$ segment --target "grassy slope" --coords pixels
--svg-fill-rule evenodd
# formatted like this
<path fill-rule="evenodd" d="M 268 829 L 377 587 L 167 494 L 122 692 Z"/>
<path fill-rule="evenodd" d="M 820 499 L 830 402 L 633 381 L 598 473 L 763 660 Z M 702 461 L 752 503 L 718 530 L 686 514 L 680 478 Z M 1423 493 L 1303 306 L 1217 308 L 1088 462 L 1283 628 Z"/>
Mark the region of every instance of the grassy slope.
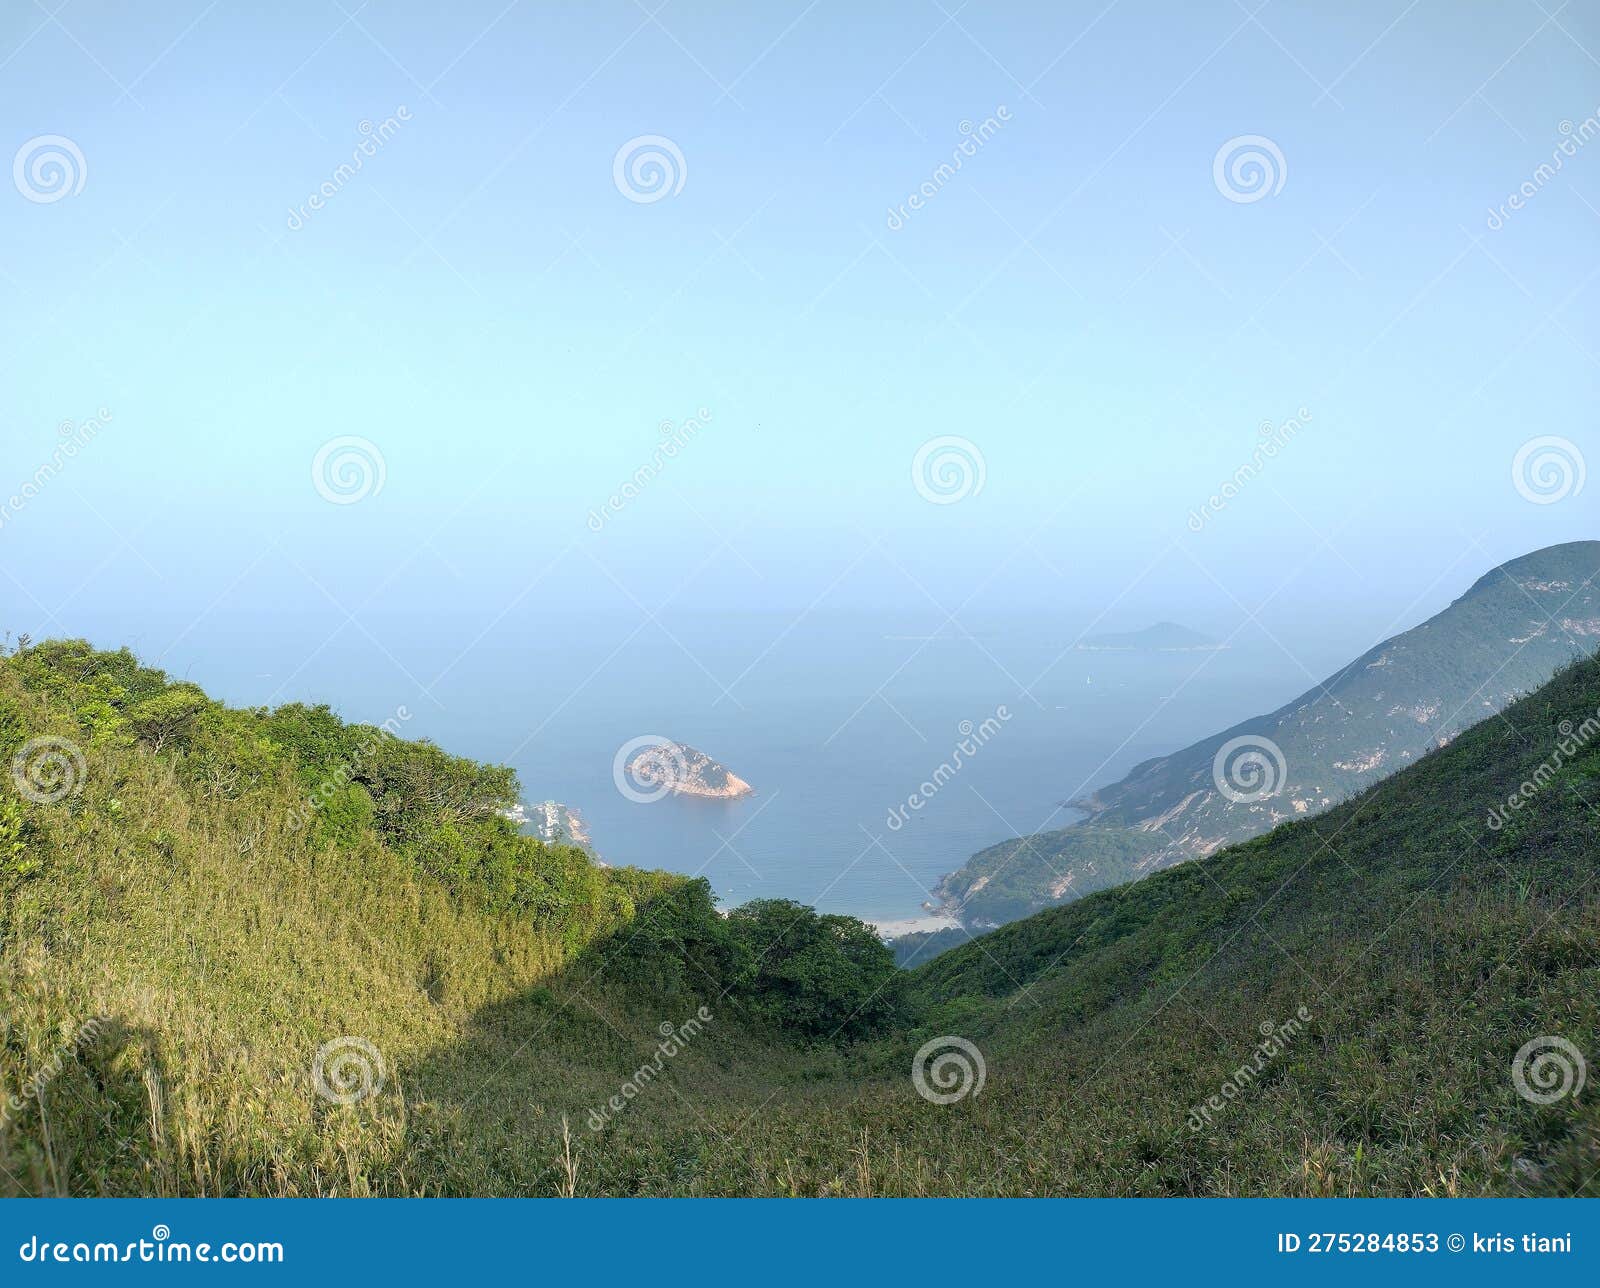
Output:
<path fill-rule="evenodd" d="M 38 871 L 5 874 L 0 967 L 0 1004 L 8 1021 L 0 1064 L 8 1093 L 17 1091 L 94 1016 L 115 1016 L 117 1029 L 66 1064 L 37 1107 L 25 1106 L 0 1138 L 0 1182 L 9 1192 L 321 1192 L 352 1183 L 345 1128 L 307 1096 L 309 1056 L 327 1038 L 358 1031 L 401 1060 L 449 1039 L 477 1008 L 546 976 L 563 958 L 561 937 L 514 918 L 465 913 L 438 883 L 408 869 L 372 841 L 331 853 L 287 824 L 301 797 L 281 766 L 239 789 L 217 794 L 178 779 L 170 758 L 108 742 L 51 695 L 25 688 L 15 666 L 0 668 L 0 719 L 12 744 L 43 731 L 70 738 L 88 750 L 82 792 L 57 805 L 24 806 L 23 859 Z M 380 1123 L 379 1139 L 398 1128 Z"/>
<path fill-rule="evenodd" d="M 1600 1063 L 1600 742 L 1592 744 L 1499 833 L 1484 827 L 1488 809 L 1552 752 L 1560 724 L 1600 710 L 1600 663 L 1589 662 L 1349 804 L 1212 857 L 1005 927 L 914 972 L 906 1019 L 894 1035 L 854 1046 L 789 1040 L 741 1018 L 701 979 L 614 968 L 668 897 L 641 900 L 635 920 L 578 935 L 522 913 L 477 910 L 373 841 L 321 849 L 271 829 L 243 855 L 236 839 L 295 799 L 292 784 L 266 783 L 247 799 L 207 793 L 146 747 L 90 747 L 86 788 L 69 803 L 29 809 L 30 853 L 48 856 L 42 871 L 5 878 L 0 1000 L 9 1019 L 0 1073 L 14 1089 L 91 1015 L 113 1013 L 117 1029 L 87 1047 L 0 1136 L 0 1185 L 21 1192 L 314 1193 L 1375 1193 L 1596 1192 L 1600 1142 L 1594 1088 L 1541 1108 L 1516 1096 L 1511 1057 L 1532 1036 L 1561 1034 Z M 345 1033 L 368 1037 L 389 1059 L 385 1091 L 346 1109 L 312 1094 L 308 1066 L 317 1044 Z M 975 1040 L 989 1066 L 984 1093 L 947 1107 L 923 1102 L 907 1078 L 912 1050 L 942 1033 Z M 1190 1131 L 1188 1113 L 1254 1052 L 1262 1021 L 1286 1022 L 1302 1006 L 1313 1016 L 1304 1033 L 1202 1132 Z M 653 1052 L 661 1022 L 681 1023 L 704 1001 L 718 1018 L 599 1134 L 583 1122 Z M 0 697 L 30 724 L 93 740 L 0 668 Z M 569 1173 L 561 1119 L 574 1135 Z"/>

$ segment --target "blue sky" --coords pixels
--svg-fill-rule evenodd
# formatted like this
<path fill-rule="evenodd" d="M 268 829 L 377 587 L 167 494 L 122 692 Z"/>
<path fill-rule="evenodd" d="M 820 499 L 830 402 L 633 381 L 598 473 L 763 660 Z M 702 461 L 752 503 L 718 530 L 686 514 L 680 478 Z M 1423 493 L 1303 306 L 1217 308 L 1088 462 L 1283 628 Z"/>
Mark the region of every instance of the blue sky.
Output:
<path fill-rule="evenodd" d="M 0 596 L 9 629 L 121 642 L 251 701 L 338 695 L 353 675 L 382 672 L 401 690 L 448 665 L 512 665 L 554 622 L 601 654 L 641 625 L 666 647 L 729 616 L 893 619 L 915 632 L 1000 620 L 1120 629 L 1174 616 L 1220 634 L 1265 631 L 1317 671 L 1443 605 L 1493 563 L 1548 543 L 1594 536 L 1593 490 L 1534 504 L 1513 485 L 1512 460 L 1530 438 L 1558 435 L 1595 460 L 1600 138 L 1583 144 L 1494 230 L 1488 215 L 1600 111 L 1600 17 L 1578 5 L 1227 2 L 956 5 L 600 3 L 148 3 L 42 0 L 0 12 L 0 154 L 54 135 L 70 141 L 66 196 L 26 170 L 0 190 L 4 493 L 57 451 L 62 425 L 109 412 L 106 428 L 0 528 Z M 973 445 L 984 486 L 953 504 L 930 504 L 911 477 L 922 445 L 954 435 Z M 311 476 L 319 448 L 354 436 L 382 457 L 382 485 L 351 505 L 329 503 Z M 1255 450 L 1262 426 L 1305 414 L 1305 428 L 1198 532 L 1187 519 Z M 671 141 L 673 193 L 633 201 L 614 179 L 618 150 L 644 135 Z M 1269 194 L 1224 190 L 1214 164 L 1231 139 L 1268 139 Z M 586 521 L 687 419 L 705 422 L 599 533 Z M 933 194 L 892 228 L 889 213 L 927 182 Z M 325 182 L 323 208 L 291 218 Z M 334 177 L 374 137 L 357 173 Z"/>

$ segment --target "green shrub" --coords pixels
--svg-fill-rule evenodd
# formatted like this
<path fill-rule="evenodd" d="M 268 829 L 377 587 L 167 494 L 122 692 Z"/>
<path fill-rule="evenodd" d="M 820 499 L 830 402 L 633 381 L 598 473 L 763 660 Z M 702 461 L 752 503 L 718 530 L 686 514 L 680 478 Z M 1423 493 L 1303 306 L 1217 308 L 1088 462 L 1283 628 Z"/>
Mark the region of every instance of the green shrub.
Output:
<path fill-rule="evenodd" d="M 754 901 L 730 912 L 726 926 L 741 952 L 736 979 L 739 995 L 751 1011 L 768 1022 L 815 1038 L 854 1037 L 873 1032 L 893 1015 L 901 999 L 901 981 L 890 949 L 863 922 L 848 916 L 820 915 L 813 909 L 785 899 Z"/>

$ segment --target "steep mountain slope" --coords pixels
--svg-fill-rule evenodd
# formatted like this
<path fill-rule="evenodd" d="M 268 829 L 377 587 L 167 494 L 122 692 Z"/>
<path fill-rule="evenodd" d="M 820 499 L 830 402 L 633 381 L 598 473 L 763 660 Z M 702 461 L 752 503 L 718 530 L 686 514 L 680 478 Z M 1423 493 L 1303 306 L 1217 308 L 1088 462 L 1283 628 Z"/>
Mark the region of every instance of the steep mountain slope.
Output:
<path fill-rule="evenodd" d="M 1052 1137 L 1044 1167 L 1085 1192 L 1324 1193 L 1600 1192 L 1600 1104 L 1579 1086 L 1600 1055 L 1600 665 L 1590 658 L 1410 767 L 1330 811 L 1196 861 L 1012 924 L 937 958 L 914 976 L 926 1031 L 960 1031 L 988 1051 L 991 1087 L 1007 1078 L 984 1117 L 1005 1148 L 1024 1153 L 1016 1138 Z M 1304 1013 L 1311 1016 L 1257 1069 L 1262 1036 Z M 1054 1078 L 1053 1097 L 1030 1084 Z"/>
<path fill-rule="evenodd" d="M 1600 661 L 1583 663 L 1409 767 L 1321 816 L 1003 928 L 893 979 L 873 974 L 872 945 L 844 918 L 818 918 L 790 904 L 713 915 L 702 884 L 572 868 L 565 901 L 532 898 L 566 859 L 530 840 L 515 847 L 519 877 L 499 886 L 488 858 L 510 832 L 449 782 L 494 782 L 493 769 L 396 746 L 374 784 L 381 827 L 342 824 L 289 843 L 278 822 L 299 791 L 278 795 L 275 776 L 338 730 L 301 712 L 197 710 L 189 688 L 152 681 L 114 656 L 62 652 L 0 663 L 0 750 L 9 753 L 45 734 L 79 743 L 81 787 L 45 800 L 19 792 L 0 807 L 0 1185 L 6 1192 L 348 1194 L 1479 1194 L 1600 1192 L 1600 1105 L 1576 1072 L 1600 1058 Z M 915 1052 L 961 1052 L 970 1074 L 951 1089 Z M 51 797 L 59 780 L 24 775 L 35 796 Z M 444 800 L 453 817 L 412 809 L 415 798 Z"/>
<path fill-rule="evenodd" d="M 1543 683 L 1564 663 L 1600 648 L 1600 541 L 1550 547 L 1495 568 L 1437 616 L 1380 644 L 1277 711 L 1246 720 L 1168 756 L 1151 759 L 1081 803 L 1089 816 L 1069 828 L 991 846 L 944 880 L 939 893 L 968 926 L 991 926 L 1261 834 L 1284 820 L 1315 814 L 1448 741 L 1463 729 Z"/>

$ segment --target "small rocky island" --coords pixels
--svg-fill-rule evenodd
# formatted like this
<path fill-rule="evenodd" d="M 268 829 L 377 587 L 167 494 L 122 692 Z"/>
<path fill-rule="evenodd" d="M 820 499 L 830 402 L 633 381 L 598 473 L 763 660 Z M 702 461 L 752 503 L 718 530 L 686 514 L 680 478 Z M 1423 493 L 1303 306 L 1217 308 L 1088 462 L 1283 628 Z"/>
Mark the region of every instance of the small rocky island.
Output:
<path fill-rule="evenodd" d="M 646 787 L 681 795 L 714 799 L 736 799 L 753 793 L 755 789 L 749 783 L 703 752 L 682 743 L 665 741 L 640 749 L 626 764 L 627 775 Z"/>

